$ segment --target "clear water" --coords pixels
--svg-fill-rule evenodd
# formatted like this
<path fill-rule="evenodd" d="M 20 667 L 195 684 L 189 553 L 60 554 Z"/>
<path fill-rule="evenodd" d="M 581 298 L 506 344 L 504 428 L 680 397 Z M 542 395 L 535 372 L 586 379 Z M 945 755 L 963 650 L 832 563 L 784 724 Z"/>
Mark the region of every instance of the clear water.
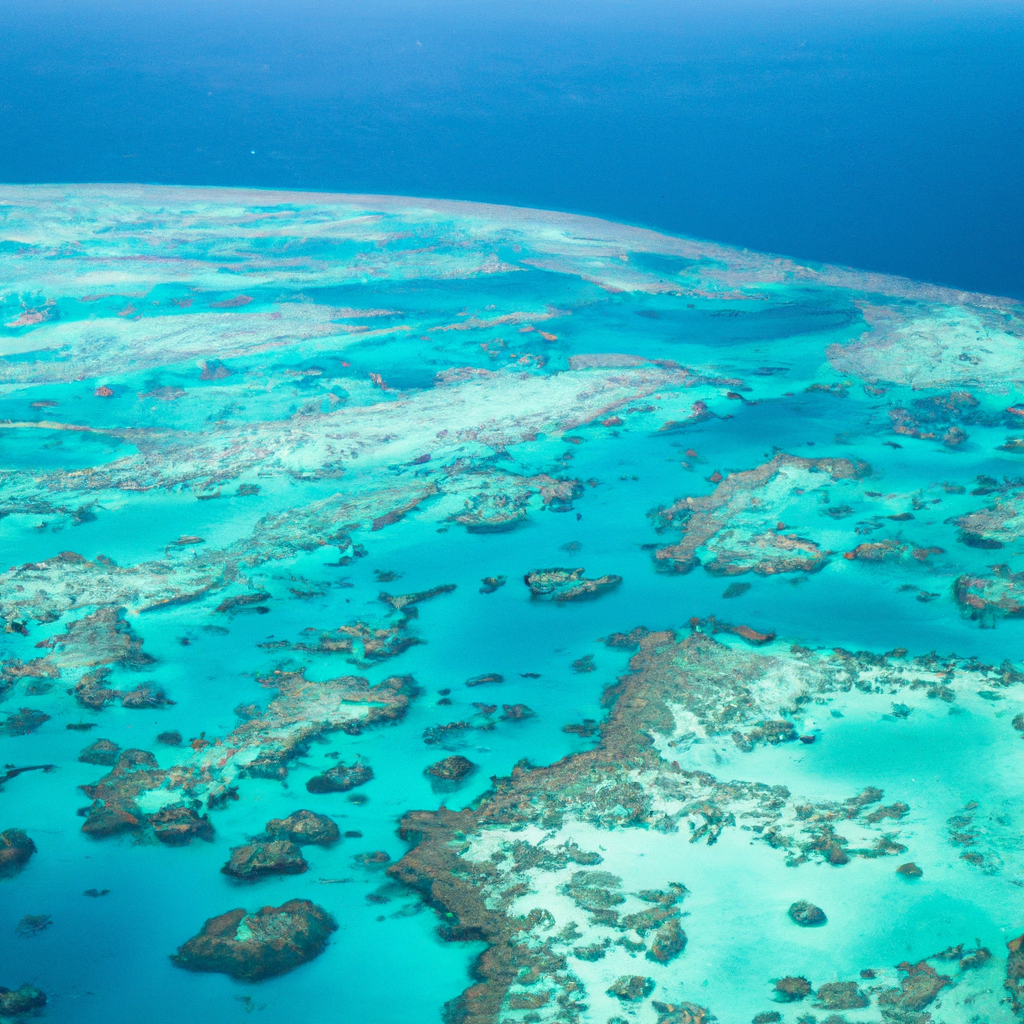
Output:
<path fill-rule="evenodd" d="M 0 189 L 0 546 L 3 658 L 48 657 L 60 673 L 47 693 L 15 680 L 0 709 L 39 708 L 51 717 L 33 733 L 0 737 L 5 764 L 56 764 L 3 785 L 1 826 L 26 829 L 39 850 L 21 874 L 0 882 L 0 985 L 36 984 L 49 995 L 48 1016 L 71 1022 L 244 1020 L 434 1021 L 467 984 L 482 943 L 444 943 L 420 897 L 352 858 L 375 849 L 403 857 L 397 822 L 408 810 L 467 807 L 522 759 L 544 766 L 599 742 L 561 731 L 566 723 L 605 718 L 601 692 L 627 670 L 628 654 L 599 640 L 641 626 L 685 632 L 689 618 L 714 616 L 778 634 L 762 651 L 785 660 L 790 644 L 882 653 L 896 648 L 1020 663 L 1020 624 L 992 613 L 973 621 L 954 599 L 953 580 L 1000 562 L 1019 568 L 1023 542 L 1015 536 L 999 551 L 965 545 L 953 518 L 1020 497 L 1020 454 L 1004 450 L 1024 388 L 1020 305 L 549 213 L 396 199 L 110 186 Z M 679 835 L 634 830 L 626 837 L 637 886 L 665 869 L 688 886 L 688 952 L 658 975 L 663 992 L 709 1006 L 721 1021 L 745 1021 L 764 1008 L 780 955 L 820 983 L 978 939 L 995 952 L 984 1019 L 1012 1019 L 1000 996 L 1005 942 L 1024 929 L 1016 803 L 1022 744 L 1010 722 L 1024 706 L 1019 682 L 988 698 L 969 689 L 954 705 L 917 696 L 837 698 L 838 717 L 813 707 L 815 743 L 736 749 L 727 733 L 687 752 L 688 763 L 721 776 L 782 784 L 815 800 L 842 799 L 872 784 L 914 809 L 899 833 L 926 874 L 915 889 L 894 875 L 891 858 L 791 868 L 732 828 L 715 847 L 691 846 Z M 216 840 L 167 848 L 145 833 L 95 840 L 80 832 L 81 791 L 108 770 L 76 760 L 95 737 L 154 751 L 164 768 L 186 760 L 191 751 L 156 744 L 157 732 L 224 738 L 238 725 L 234 707 L 273 696 L 256 678 L 286 665 L 313 679 L 411 674 L 421 689 L 402 720 L 355 734 L 325 732 L 279 781 L 239 780 L 239 800 L 211 813 Z M 700 565 L 687 574 L 657 573 L 652 551 L 680 534 L 655 532 L 650 510 L 715 491 L 714 475 L 753 470 L 779 451 L 806 458 L 862 458 L 872 475 L 785 491 L 763 515 L 832 552 L 821 571 L 715 577 Z M 178 970 L 167 957 L 210 917 L 240 905 L 252 910 L 299 896 L 324 906 L 340 925 L 322 957 L 260 985 Z M 175 703 L 167 708 L 83 710 L 69 693 L 84 671 L 44 644 L 105 604 L 119 606 L 153 663 L 140 669 L 112 663 L 112 686 L 159 683 Z M 363 837 L 307 851 L 308 873 L 237 886 L 219 872 L 229 849 L 300 806 L 327 814 Z M 406 631 L 422 642 L 377 665 L 298 648 L 304 633 L 386 616 L 378 593 L 406 594 L 450 582 L 457 590 L 421 603 Z M 455 520 L 488 473 L 586 480 L 570 511 L 554 512 L 534 493 L 521 524 L 506 532 L 469 532 Z M 198 601 L 147 611 L 148 573 L 113 598 L 100 587 L 102 553 L 126 570 L 166 562 L 159 580 L 184 589 L 204 557 L 240 573 Z M 960 443 L 917 437 L 894 433 L 890 411 L 956 389 L 977 399 Z M 532 599 L 523 573 L 564 564 L 622 576 L 621 586 L 591 602 L 557 604 Z M 945 824 L 969 799 L 1006 809 L 989 842 L 999 866 L 981 871 L 959 858 Z M 344 515 L 319 514 L 312 536 L 330 540 L 341 526 L 367 554 L 340 565 L 343 542 L 300 551 L 264 529 L 272 514 L 299 515 L 327 498 L 347 505 Z M 305 792 L 304 780 L 335 763 L 363 756 L 376 772 L 362 803 Z M 424 729 L 478 715 L 472 703 L 526 704 L 537 714 L 428 746 Z M 924 561 L 843 559 L 859 544 L 890 538 L 943 549 Z M 452 750 L 471 758 L 479 771 L 454 792 L 437 793 L 422 771 Z M 829 907 L 829 928 L 802 932 L 771 908 L 804 896 Z M 225 597 L 266 590 L 265 613 L 215 611 Z M 25 914 L 51 914 L 53 925 L 27 939 L 14 933 Z M 81 578 L 61 563 L 25 569 L 70 550 L 91 561 Z M 883 352 L 884 373 L 857 371 L 856 348 Z M 373 530 L 374 519 L 419 497 L 405 517 Z M 506 681 L 467 690 L 463 681 L 492 671 Z M 609 1017 L 602 986 L 594 986 L 593 1021 Z M 622 840 L 580 824 L 579 842 Z M 965 360 L 952 322 L 972 325 Z M 177 552 L 167 546 L 184 534 L 206 542 Z M 939 383 L 915 390 L 907 382 L 927 370 Z M 740 598 L 723 596 L 732 580 L 753 584 Z M 972 1020 L 954 999 L 942 1020 Z M 494 594 L 480 593 L 482 578 L 508 579 Z M 38 570 L 45 594 L 19 588 Z M 852 514 L 833 520 L 821 511 L 844 503 Z M 903 325 L 886 335 L 879 308 Z M 891 703 L 906 700 L 912 713 L 894 718 Z M 597 671 L 572 670 L 588 654 Z"/>

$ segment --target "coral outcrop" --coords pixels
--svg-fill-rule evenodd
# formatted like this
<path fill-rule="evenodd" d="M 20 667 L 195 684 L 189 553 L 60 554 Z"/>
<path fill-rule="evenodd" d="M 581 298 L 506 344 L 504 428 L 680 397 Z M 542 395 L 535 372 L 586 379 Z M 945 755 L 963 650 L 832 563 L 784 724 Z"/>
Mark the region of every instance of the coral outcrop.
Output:
<path fill-rule="evenodd" d="M 35 843 L 22 829 L 11 828 L 0 832 L 0 878 L 9 878 L 19 873 L 37 851 Z"/>
<path fill-rule="evenodd" d="M 585 578 L 585 568 L 553 568 L 532 571 L 526 574 L 524 580 L 534 598 L 563 602 L 583 600 L 597 597 L 618 586 L 622 580 L 618 575 L 606 575 L 594 578 Z"/>
<path fill-rule="evenodd" d="M 327 816 L 307 810 L 297 810 L 284 819 L 273 819 L 267 822 L 265 829 L 267 835 L 273 840 L 287 840 L 299 845 L 311 844 L 325 846 L 336 842 L 340 837 L 340 832 L 336 823 Z"/>
<path fill-rule="evenodd" d="M 207 920 L 198 934 L 181 946 L 171 959 L 177 965 L 191 971 L 225 973 L 238 980 L 255 981 L 286 973 L 322 954 L 330 935 L 337 927 L 332 917 L 322 908 L 307 900 L 293 899 L 277 907 L 267 906 L 250 914 L 241 907 Z"/>
<path fill-rule="evenodd" d="M 476 770 L 476 766 L 467 758 L 461 755 L 451 755 L 429 766 L 425 771 L 430 776 L 438 780 L 450 782 L 460 782 Z"/>
<path fill-rule="evenodd" d="M 44 992 L 32 985 L 25 983 L 19 989 L 13 990 L 0 986 L 0 1017 L 20 1017 L 30 1015 L 43 1008 L 47 1002 L 47 998 Z"/>
<path fill-rule="evenodd" d="M 268 875 L 287 875 L 304 873 L 309 867 L 297 845 L 289 840 L 272 840 L 268 842 L 253 842 L 232 849 L 229 860 L 221 869 L 223 873 L 235 878 L 246 881 L 252 881 Z"/>
<path fill-rule="evenodd" d="M 788 911 L 789 917 L 797 924 L 803 927 L 814 927 L 823 925 L 827 923 L 827 917 L 822 909 L 807 901 L 801 900 L 792 904 Z"/>
<path fill-rule="evenodd" d="M 373 777 L 373 770 L 365 761 L 358 760 L 350 764 L 340 763 L 309 779 L 306 783 L 306 789 L 311 793 L 319 794 L 349 791 L 370 781 Z"/>

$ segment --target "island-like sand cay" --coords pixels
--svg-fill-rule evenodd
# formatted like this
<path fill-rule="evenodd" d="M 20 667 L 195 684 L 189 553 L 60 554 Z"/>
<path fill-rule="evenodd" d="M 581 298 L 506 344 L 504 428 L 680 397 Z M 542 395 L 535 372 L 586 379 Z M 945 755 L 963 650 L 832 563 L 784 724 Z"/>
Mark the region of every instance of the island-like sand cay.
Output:
<path fill-rule="evenodd" d="M 993 1024 L 1024 1018 L 1024 631 L 1024 305 L 562 214 L 411 198 L 99 185 L 0 187 L 0 732 L 0 1017 L 73 1021 L 373 1021 L 385 1024 L 772 1024 Z"/>

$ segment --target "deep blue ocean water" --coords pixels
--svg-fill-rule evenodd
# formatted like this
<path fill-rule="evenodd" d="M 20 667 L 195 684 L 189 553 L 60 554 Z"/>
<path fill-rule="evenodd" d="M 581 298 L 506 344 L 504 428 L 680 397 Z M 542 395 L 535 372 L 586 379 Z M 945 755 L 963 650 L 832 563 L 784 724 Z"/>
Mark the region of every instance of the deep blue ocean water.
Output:
<path fill-rule="evenodd" d="M 5 0 L 0 9 L 0 182 L 104 181 L 273 187 L 469 199 L 586 213 L 762 250 L 888 272 L 995 294 L 1024 296 L 1024 6 L 1005 2 L 725 2 L 469 0 L 244 0 L 157 2 L 150 0 Z"/>

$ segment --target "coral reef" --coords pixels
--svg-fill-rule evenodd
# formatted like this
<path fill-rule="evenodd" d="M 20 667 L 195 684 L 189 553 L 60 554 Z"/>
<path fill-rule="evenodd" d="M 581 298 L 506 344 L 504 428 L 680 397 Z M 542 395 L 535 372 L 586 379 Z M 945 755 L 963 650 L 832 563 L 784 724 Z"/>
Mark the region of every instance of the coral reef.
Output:
<path fill-rule="evenodd" d="M 0 832 L 0 878 L 9 878 L 19 873 L 37 851 L 35 843 L 22 829 L 11 828 Z"/>
<path fill-rule="evenodd" d="M 310 901 L 295 899 L 276 907 L 268 906 L 250 914 L 240 907 L 207 920 L 198 934 L 184 943 L 170 959 L 177 965 L 191 971 L 225 973 L 238 980 L 255 981 L 285 973 L 322 954 L 330 935 L 337 927 L 332 917 L 323 909 Z"/>
<path fill-rule="evenodd" d="M 966 574 L 958 577 L 953 584 L 954 597 L 964 616 L 990 624 L 998 617 L 1019 617 L 1024 614 L 1024 573 L 1015 573 L 1006 565 L 992 566 L 990 573 Z"/>
<path fill-rule="evenodd" d="M 80 787 L 94 803 L 83 811 L 86 819 L 81 830 L 94 838 L 103 838 L 127 832 L 140 833 L 150 828 L 160 842 L 172 846 L 186 845 L 193 839 L 212 841 L 213 827 L 207 816 L 199 814 L 194 802 L 182 803 L 168 792 L 166 785 L 171 773 L 160 769 L 152 753 L 137 749 L 129 749 L 120 753 L 111 771 L 96 783 Z M 139 804 L 154 789 L 167 793 L 168 799 L 150 813 L 144 813 Z"/>
<path fill-rule="evenodd" d="M 888 659 L 837 650 L 817 653 L 774 643 L 754 652 L 722 642 L 699 630 L 684 635 L 640 629 L 606 638 L 609 647 L 633 649 L 629 672 L 605 693 L 610 712 L 596 748 L 576 753 L 546 768 L 520 764 L 479 801 L 460 811 L 412 812 L 402 820 L 402 835 L 415 845 L 388 873 L 416 889 L 439 912 L 441 934 L 450 940 L 483 939 L 489 946 L 475 964 L 477 982 L 449 1007 L 454 1020 L 474 1023 L 496 1020 L 528 995 L 519 978 L 526 972 L 543 980 L 551 999 L 534 1009 L 544 1021 L 582 1020 L 581 987 L 615 985 L 618 974 L 597 982 L 593 973 L 604 961 L 602 939 L 641 953 L 656 968 L 687 952 L 678 906 L 687 891 L 678 880 L 667 879 L 660 890 L 627 891 L 616 872 L 614 847 L 606 840 L 600 852 L 575 840 L 592 828 L 610 835 L 632 828 L 680 836 L 680 841 L 715 843 L 725 830 L 745 826 L 754 842 L 793 865 L 813 860 L 840 867 L 854 859 L 895 856 L 907 849 L 895 835 L 909 808 L 905 802 L 884 803 L 882 790 L 870 787 L 841 802 L 796 799 L 783 785 L 723 780 L 681 766 L 676 751 L 687 735 L 743 737 L 742 751 L 796 737 L 793 724 L 770 715 L 854 690 L 871 695 L 882 675 L 894 686 L 942 688 L 950 680 L 949 665 L 936 658 L 902 662 L 903 651 Z M 549 873 L 566 879 L 561 888 L 577 910 L 555 910 L 550 901 L 517 903 L 529 892 L 550 892 Z M 804 978 L 780 980 L 779 997 L 804 998 L 811 991 Z M 824 913 L 809 904 L 797 903 L 791 915 L 805 925 L 824 924 Z M 861 998 L 843 988 L 826 989 L 819 999 L 831 1006 Z M 990 680 L 997 672 L 978 665 L 973 671 Z M 582 928 L 590 939 L 584 946 L 573 943 Z M 531 841 L 523 839 L 523 828 L 539 829 Z"/>
<path fill-rule="evenodd" d="M 242 883 L 324 893 L 367 963 L 426 905 L 445 940 L 474 942 L 472 975 L 460 996 L 458 958 L 407 957 L 403 1012 L 412 1021 L 432 1012 L 448 984 L 447 1024 L 763 1024 L 995 1022 L 1024 1011 L 1024 953 L 1012 907 L 1023 867 L 1014 758 L 1024 726 L 1021 669 L 1008 662 L 1023 613 L 1024 306 L 1000 299 L 561 215 L 423 200 L 118 186 L 3 188 L 0 518 L 7 557 L 0 573 L 0 732 L 13 748 L 0 774 L 43 858 L 5 886 L 26 896 L 45 872 L 65 871 L 108 947 L 88 962 L 88 986 L 112 1019 L 129 1018 L 124 973 L 138 929 L 108 927 L 125 907 Z M 324 908 L 297 900 L 213 917 L 177 954 L 181 967 L 265 979 L 319 955 L 335 925 Z M 20 952 L 46 954 L 39 977 L 73 1017 L 62 967 L 80 954 L 79 909 L 27 904 L 13 911 Z M 371 1021 L 399 989 L 348 978 L 354 960 L 340 947 L 310 995 L 295 989 L 285 1015 L 315 1018 L 318 1001 Z M 23 830 L 0 832 L 0 874 L 23 869 L 36 847 Z M 0 1017 L 37 1013 L 46 998 L 31 985 L 0 991 Z M 80 822 L 39 823 L 92 769 Z M 432 696 L 402 724 L 419 691 L 411 667 Z M 88 858 L 73 844 L 120 836 Z M 332 817 L 286 803 L 304 793 Z M 404 854 L 385 846 L 400 818 Z"/>
<path fill-rule="evenodd" d="M 322 845 L 329 845 L 340 839 L 340 832 L 336 823 L 326 816 L 307 810 L 299 810 L 283 819 L 273 819 L 267 822 L 265 832 L 273 840 L 287 840 L 299 845 L 309 844 Z"/>
<path fill-rule="evenodd" d="M 349 791 L 370 781 L 373 777 L 372 768 L 364 762 L 357 761 L 351 764 L 340 763 L 309 779 L 306 783 L 307 792 L 319 794 Z"/>
<path fill-rule="evenodd" d="M 554 568 L 542 570 L 534 570 L 526 574 L 524 580 L 530 591 L 532 597 L 560 602 L 583 600 L 597 597 L 619 585 L 622 578 L 616 575 L 607 575 L 590 579 L 584 577 L 585 568 Z"/>
<path fill-rule="evenodd" d="M 82 750 L 78 758 L 79 762 L 111 767 L 116 763 L 121 752 L 120 746 L 111 740 L 105 739 L 98 739 Z"/>
<path fill-rule="evenodd" d="M 221 869 L 223 873 L 238 879 L 250 881 L 269 875 L 282 874 L 300 874 L 307 870 L 308 866 L 298 846 L 288 840 L 272 840 L 268 842 L 254 842 L 232 849 L 229 860 Z"/>
<path fill-rule="evenodd" d="M 815 540 L 786 532 L 780 520 L 781 511 L 791 505 L 794 496 L 818 489 L 825 483 L 857 482 L 872 472 L 865 462 L 843 458 L 807 459 L 781 453 L 755 469 L 734 473 L 719 481 L 711 495 L 682 498 L 668 506 L 653 510 L 649 516 L 659 530 L 682 529 L 682 537 L 674 543 L 656 549 L 653 556 L 659 570 L 684 573 L 701 564 L 712 575 L 732 576 L 750 572 L 763 576 L 795 572 L 815 572 L 823 568 L 832 552 L 822 550 Z"/>
<path fill-rule="evenodd" d="M 438 780 L 459 782 L 474 771 L 476 767 L 470 760 L 461 755 L 451 755 L 431 765 L 424 771 Z"/>
<path fill-rule="evenodd" d="M 788 913 L 791 919 L 797 924 L 803 927 L 821 926 L 827 923 L 827 918 L 824 912 L 818 907 L 806 901 L 797 901 L 790 906 Z"/>
<path fill-rule="evenodd" d="M 46 994 L 32 985 L 25 983 L 19 989 L 13 990 L 0 986 L 0 1016 L 7 1017 L 17 1017 L 32 1014 L 46 1006 L 47 1000 Z"/>

